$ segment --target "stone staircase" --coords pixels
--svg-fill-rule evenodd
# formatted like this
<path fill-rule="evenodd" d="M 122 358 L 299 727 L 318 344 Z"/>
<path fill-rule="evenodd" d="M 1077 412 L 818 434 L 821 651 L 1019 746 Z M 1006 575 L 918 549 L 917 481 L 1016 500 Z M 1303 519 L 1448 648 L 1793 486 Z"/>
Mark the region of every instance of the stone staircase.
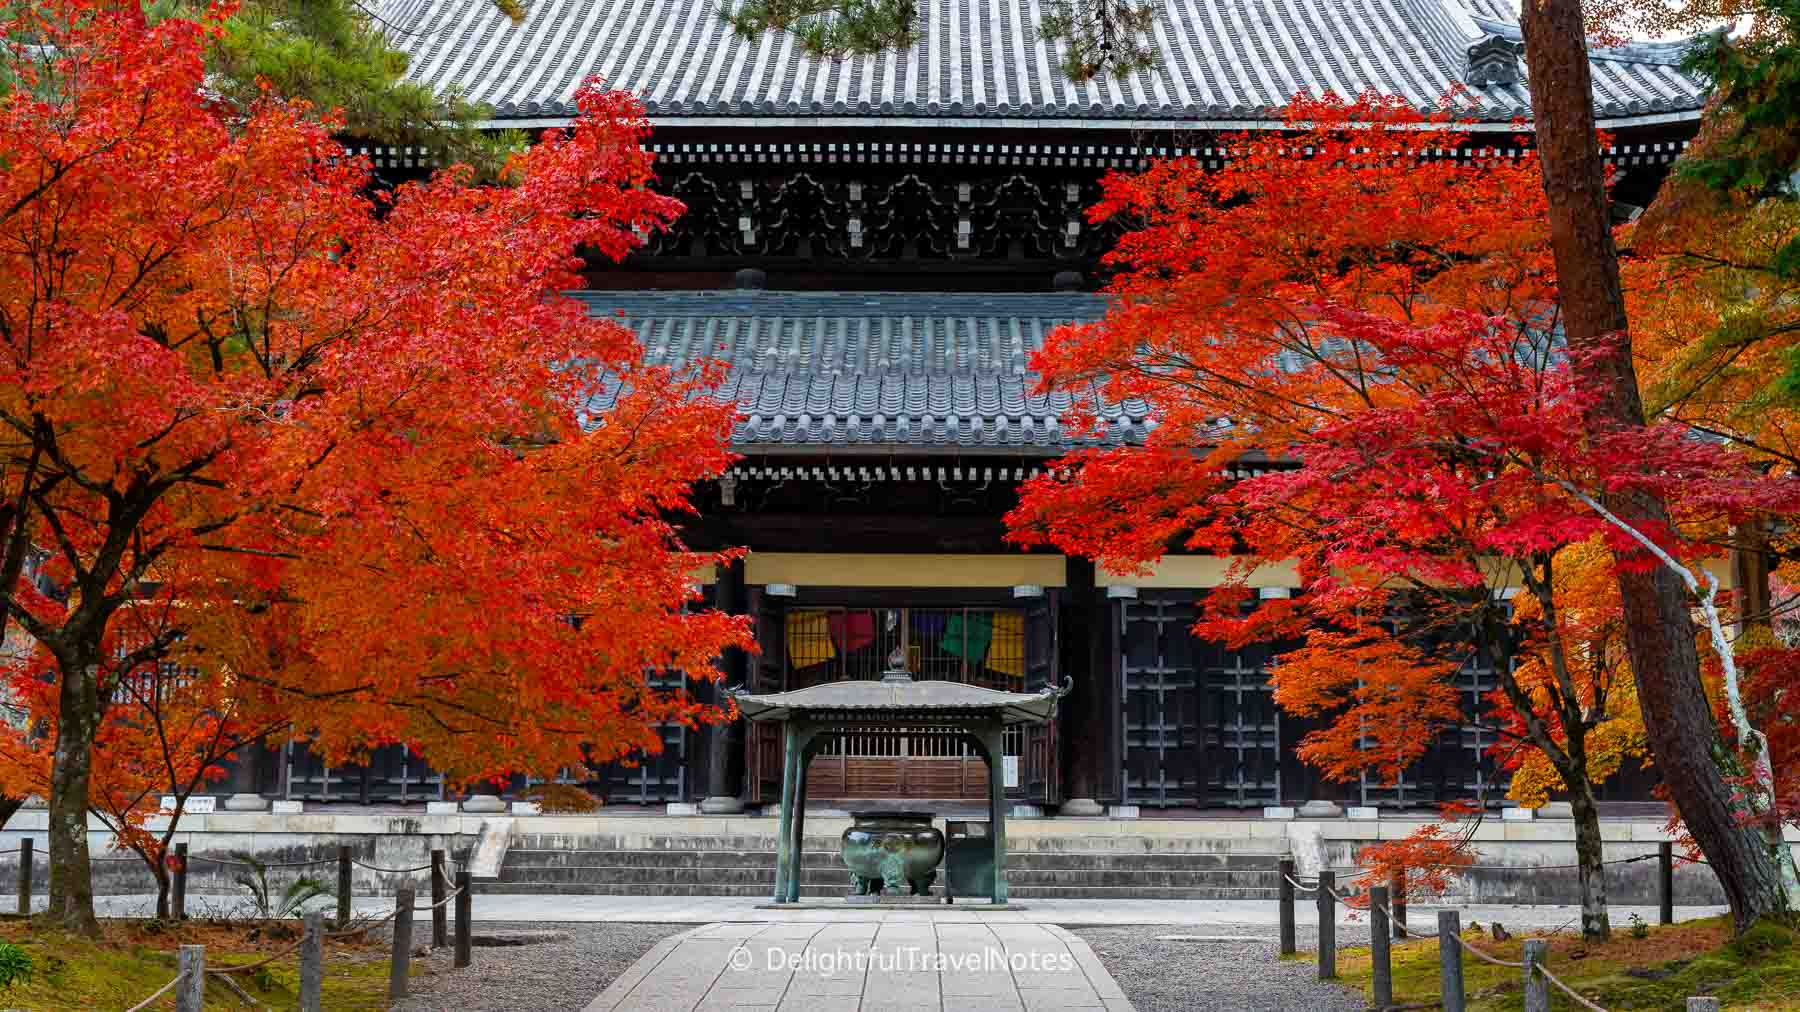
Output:
<path fill-rule="evenodd" d="M 1273 900 L 1277 897 L 1277 840 L 1190 839 L 1182 836 L 1077 835 L 1014 836 L 1007 854 L 1009 893 L 1012 898 Z M 476 881 L 476 892 L 501 893 L 767 897 L 774 891 L 775 843 L 773 836 L 634 834 L 573 835 L 524 833 L 513 837 L 496 880 Z M 802 896 L 845 896 L 850 881 L 838 855 L 837 837 L 809 835 L 802 870 Z"/>

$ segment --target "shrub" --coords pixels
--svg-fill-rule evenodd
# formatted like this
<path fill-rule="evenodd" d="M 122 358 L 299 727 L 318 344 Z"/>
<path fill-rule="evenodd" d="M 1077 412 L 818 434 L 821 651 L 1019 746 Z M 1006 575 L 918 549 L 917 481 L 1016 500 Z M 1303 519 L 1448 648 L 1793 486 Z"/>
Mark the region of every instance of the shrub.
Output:
<path fill-rule="evenodd" d="M 32 975 L 33 963 L 31 956 L 22 948 L 16 944 L 8 942 L 0 942 L 0 989 L 10 988 L 17 983 L 29 981 Z"/>

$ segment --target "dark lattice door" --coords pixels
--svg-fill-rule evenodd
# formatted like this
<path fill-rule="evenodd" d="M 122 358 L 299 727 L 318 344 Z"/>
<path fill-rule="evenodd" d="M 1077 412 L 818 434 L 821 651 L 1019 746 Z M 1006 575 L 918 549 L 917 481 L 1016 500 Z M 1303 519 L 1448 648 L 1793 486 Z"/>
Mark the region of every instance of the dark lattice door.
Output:
<path fill-rule="evenodd" d="M 1196 608 L 1191 592 L 1143 592 L 1139 599 L 1122 601 L 1118 614 L 1124 687 L 1125 791 L 1127 803 L 1160 806 L 1212 806 L 1257 807 L 1280 801 L 1280 723 L 1266 675 L 1271 652 L 1260 646 L 1234 652 L 1192 636 Z"/>

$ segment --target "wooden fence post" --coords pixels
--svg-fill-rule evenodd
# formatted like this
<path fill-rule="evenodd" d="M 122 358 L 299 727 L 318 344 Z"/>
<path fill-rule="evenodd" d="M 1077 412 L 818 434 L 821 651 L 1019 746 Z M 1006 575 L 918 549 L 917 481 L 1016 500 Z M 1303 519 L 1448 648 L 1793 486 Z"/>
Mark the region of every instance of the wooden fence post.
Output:
<path fill-rule="evenodd" d="M 392 944 L 392 954 L 390 966 L 389 1001 L 395 1001 L 407 995 L 407 990 L 412 943 L 415 896 L 414 888 L 410 884 L 400 886 L 396 893 L 396 914 L 393 921 Z"/>
<path fill-rule="evenodd" d="M 1297 951 L 1295 921 L 1295 889 L 1293 882 L 1295 864 L 1292 858 L 1283 858 L 1278 863 L 1279 872 L 1278 893 L 1279 915 L 1279 951 L 1282 956 L 1294 955 Z"/>
<path fill-rule="evenodd" d="M 180 945 L 178 959 L 179 982 L 175 990 L 177 1012 L 202 1012 L 205 980 L 204 945 Z"/>
<path fill-rule="evenodd" d="M 1335 896 L 1332 891 L 1335 884 L 1333 871 L 1322 870 L 1318 873 L 1316 898 L 1319 923 L 1318 950 L 1318 979 L 1325 980 L 1336 978 Z"/>
<path fill-rule="evenodd" d="M 1541 939 L 1528 939 L 1523 942 L 1522 977 L 1525 1012 L 1550 1012 L 1549 982 L 1537 970 L 1547 954 L 1549 942 Z"/>
<path fill-rule="evenodd" d="M 1387 908 L 1390 895 L 1387 886 L 1371 886 L 1370 895 L 1372 982 L 1373 1004 L 1377 1010 L 1382 1010 L 1393 1004 L 1390 928 Z"/>
<path fill-rule="evenodd" d="M 432 849 L 431 854 L 431 881 L 430 894 L 432 902 L 432 936 L 431 945 L 433 949 L 444 947 L 448 942 L 448 910 L 444 902 L 447 896 L 445 863 L 446 853 L 444 849 Z"/>
<path fill-rule="evenodd" d="M 1401 869 L 1392 876 L 1390 884 L 1392 932 L 1393 939 L 1402 940 L 1408 937 L 1407 926 L 1407 887 L 1405 870 Z"/>
<path fill-rule="evenodd" d="M 337 902 L 337 929 L 343 931 L 349 924 L 351 919 L 353 886 L 352 881 L 351 849 L 349 845 L 340 845 L 338 849 Z"/>
<path fill-rule="evenodd" d="M 34 858 L 34 840 L 28 837 L 20 840 L 20 851 L 19 876 L 17 885 L 18 901 L 18 913 L 22 915 L 31 914 L 32 881 Z"/>
<path fill-rule="evenodd" d="M 1659 844 L 1658 851 L 1659 877 L 1659 924 L 1670 925 L 1674 923 L 1673 912 L 1673 863 L 1672 842 L 1664 841 Z"/>
<path fill-rule="evenodd" d="M 323 952 L 323 912 L 315 911 L 305 915 L 303 919 L 303 937 L 300 951 L 299 1012 L 322 1012 Z"/>
<path fill-rule="evenodd" d="M 186 919 L 185 906 L 187 887 L 188 843 L 183 842 L 174 844 L 176 861 L 173 871 L 170 911 L 172 919 L 178 921 Z"/>
<path fill-rule="evenodd" d="M 471 873 L 465 869 L 456 873 L 456 887 L 458 891 L 456 898 L 455 940 L 453 966 L 457 968 L 470 966 L 471 958 L 472 912 Z"/>
<path fill-rule="evenodd" d="M 1440 959 L 1440 1006 L 1444 1012 L 1464 1012 L 1465 1003 L 1462 947 L 1460 941 L 1460 916 L 1457 910 L 1440 910 L 1438 914 L 1438 924 Z"/>

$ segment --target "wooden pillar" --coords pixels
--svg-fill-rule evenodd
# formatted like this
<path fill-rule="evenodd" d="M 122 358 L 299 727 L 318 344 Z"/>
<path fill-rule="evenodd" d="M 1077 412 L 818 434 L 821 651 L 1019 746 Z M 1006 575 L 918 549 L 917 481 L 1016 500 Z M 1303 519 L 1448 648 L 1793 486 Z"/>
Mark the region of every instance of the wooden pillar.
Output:
<path fill-rule="evenodd" d="M 993 877 L 991 897 L 995 905 L 1007 903 L 1005 863 L 1007 845 L 1005 828 L 1006 808 L 1004 777 L 1004 724 L 997 720 L 984 730 L 982 738 L 988 758 L 991 832 L 993 851 Z"/>
<path fill-rule="evenodd" d="M 1753 627 L 1768 628 L 1772 625 L 1770 583 L 1768 526 L 1758 518 L 1734 528 L 1734 544 L 1730 552 L 1732 587 L 1736 603 L 1737 632 L 1741 635 Z"/>
<path fill-rule="evenodd" d="M 1371 925 L 1370 948 L 1372 967 L 1372 989 L 1373 1004 L 1376 1009 L 1384 1009 L 1393 1004 L 1390 925 L 1388 911 L 1389 891 L 1387 886 L 1372 886 L 1369 890 L 1370 898 L 1369 909 Z"/>
<path fill-rule="evenodd" d="M 783 764 L 782 791 L 779 815 L 776 863 L 776 878 L 773 901 L 778 904 L 787 903 L 787 891 L 790 872 L 790 858 L 795 796 L 798 778 L 797 730 L 792 721 L 783 721 Z"/>
<path fill-rule="evenodd" d="M 1465 1006 L 1464 970 L 1460 940 L 1460 913 L 1455 910 L 1440 910 L 1438 914 L 1438 928 L 1440 963 L 1440 1005 L 1444 1012 L 1464 1012 Z"/>
<path fill-rule="evenodd" d="M 178 949 L 178 975 L 181 982 L 176 985 L 175 996 L 177 1012 L 202 1012 L 205 983 L 205 968 L 204 945 L 183 945 Z"/>
<path fill-rule="evenodd" d="M 1123 602 L 1111 599 L 1104 588 L 1096 587 L 1089 596 L 1092 628 L 1089 646 L 1092 709 L 1081 711 L 1091 714 L 1095 720 L 1093 736 L 1099 754 L 1095 760 L 1097 801 L 1126 804 L 1122 715 L 1124 703 L 1123 634 L 1121 620 Z"/>
<path fill-rule="evenodd" d="M 1093 697 L 1101 673 L 1092 669 L 1093 639 L 1100 632 L 1094 611 L 1094 563 L 1089 559 L 1073 557 L 1066 560 L 1067 587 L 1058 619 L 1064 656 L 1059 667 L 1079 682 L 1076 698 L 1065 703 L 1057 716 L 1058 748 L 1064 799 L 1093 799 L 1096 794 L 1097 769 L 1096 754 L 1103 746 L 1092 732 L 1097 726 L 1089 709 L 1098 705 Z"/>
<path fill-rule="evenodd" d="M 717 724 L 708 729 L 706 743 L 707 774 L 703 794 L 702 811 L 711 814 L 735 814 L 743 811 L 742 792 L 731 776 L 734 724 Z M 743 563 L 740 559 L 720 568 L 714 588 L 713 606 L 725 614 L 740 615 L 745 613 L 745 591 L 743 579 Z M 724 692 L 728 687 L 746 685 L 747 657 L 742 649 L 730 646 L 720 656 L 722 677 L 715 687 L 715 701 L 722 705 L 726 702 Z"/>
<path fill-rule="evenodd" d="M 1290 856 L 1278 860 L 1278 942 L 1280 956 L 1290 956 L 1297 954 L 1296 925 L 1296 892 L 1294 884 L 1296 864 Z"/>
<path fill-rule="evenodd" d="M 303 915 L 303 935 L 299 957 L 299 1012 L 322 1012 L 323 956 L 323 932 L 324 914 L 320 910 Z"/>
<path fill-rule="evenodd" d="M 801 880 L 803 873 L 805 807 L 807 794 L 807 770 L 816 732 L 809 728 L 802 728 L 798 733 L 797 751 L 799 758 L 795 773 L 797 777 L 793 818 L 793 836 L 790 848 L 790 870 L 787 882 L 787 900 L 791 903 L 799 903 Z"/>

